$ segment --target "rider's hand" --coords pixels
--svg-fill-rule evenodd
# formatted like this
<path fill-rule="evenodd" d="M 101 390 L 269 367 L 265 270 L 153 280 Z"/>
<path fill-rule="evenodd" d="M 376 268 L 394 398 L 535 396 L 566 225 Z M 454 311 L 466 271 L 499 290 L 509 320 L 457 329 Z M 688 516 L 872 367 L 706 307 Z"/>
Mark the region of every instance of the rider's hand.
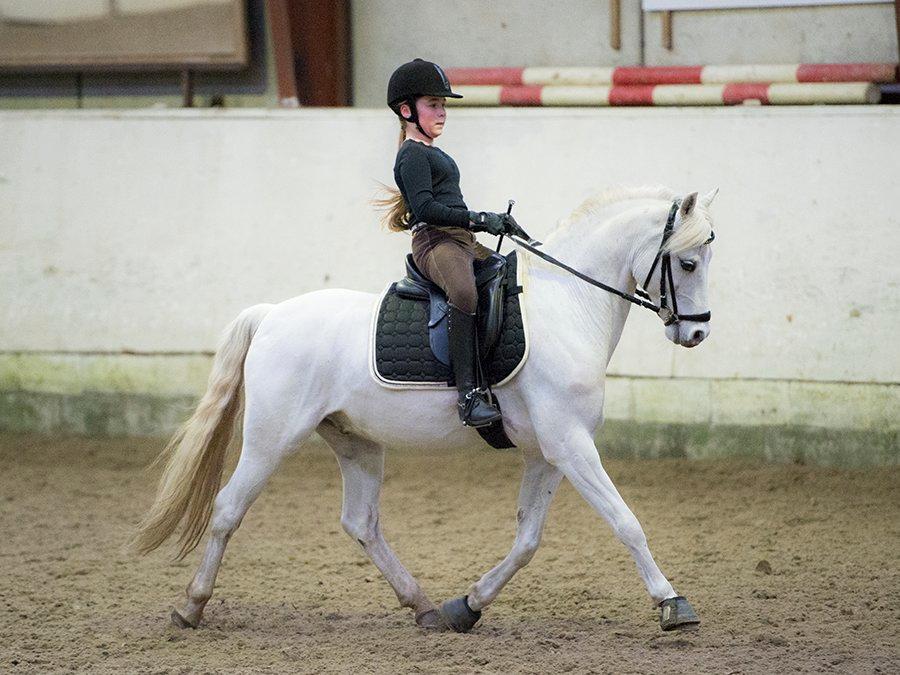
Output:
<path fill-rule="evenodd" d="M 473 231 L 486 231 L 493 235 L 500 235 L 505 234 L 508 230 L 510 217 L 506 214 L 487 212 L 474 212 L 470 211 L 469 215 Z"/>
<path fill-rule="evenodd" d="M 511 214 L 503 214 L 506 219 L 506 234 L 515 235 L 527 239 L 530 237 L 527 236 Z"/>

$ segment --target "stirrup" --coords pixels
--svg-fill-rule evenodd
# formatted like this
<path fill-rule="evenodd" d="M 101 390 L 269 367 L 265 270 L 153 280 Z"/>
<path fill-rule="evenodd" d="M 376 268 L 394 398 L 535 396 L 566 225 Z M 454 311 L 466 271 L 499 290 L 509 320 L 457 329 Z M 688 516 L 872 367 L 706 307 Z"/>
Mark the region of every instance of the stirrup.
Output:
<path fill-rule="evenodd" d="M 483 396 L 488 390 L 476 387 L 464 395 L 465 403 L 458 403 L 461 420 L 465 426 L 476 428 L 488 426 L 503 418 L 500 411 L 490 402 Z M 479 421 L 470 419 L 474 409 L 480 402 L 494 411 L 489 417 Z"/>
<path fill-rule="evenodd" d="M 470 400 L 474 398 L 476 394 L 481 394 L 482 396 L 486 395 L 488 390 L 484 388 L 480 387 L 474 387 L 469 393 L 465 394 L 465 399 Z M 489 403 L 491 402 L 485 401 Z"/>
<path fill-rule="evenodd" d="M 484 402 L 484 403 L 493 407 L 493 403 L 486 398 L 488 391 L 486 388 L 479 387 L 475 387 L 465 394 L 464 393 L 465 404 L 458 403 L 458 406 L 467 410 L 471 408 L 479 399 Z"/>

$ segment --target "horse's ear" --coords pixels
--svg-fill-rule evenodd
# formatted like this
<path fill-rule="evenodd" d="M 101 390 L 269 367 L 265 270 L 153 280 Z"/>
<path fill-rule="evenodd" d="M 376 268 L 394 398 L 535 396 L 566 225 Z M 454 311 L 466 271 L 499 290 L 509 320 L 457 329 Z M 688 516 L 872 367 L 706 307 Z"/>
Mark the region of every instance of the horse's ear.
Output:
<path fill-rule="evenodd" d="M 707 208 L 709 207 L 717 195 L 720 188 L 716 187 L 716 188 L 705 195 L 701 199 L 701 203 Z"/>
<path fill-rule="evenodd" d="M 698 192 L 693 192 L 686 196 L 683 200 L 680 207 L 680 214 L 683 219 L 690 215 L 696 205 L 698 197 Z"/>

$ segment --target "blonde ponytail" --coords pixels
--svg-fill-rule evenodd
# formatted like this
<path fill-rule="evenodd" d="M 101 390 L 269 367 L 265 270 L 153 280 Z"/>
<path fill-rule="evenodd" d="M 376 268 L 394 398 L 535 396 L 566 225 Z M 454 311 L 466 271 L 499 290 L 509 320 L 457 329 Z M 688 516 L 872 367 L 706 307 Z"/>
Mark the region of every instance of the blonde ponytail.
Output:
<path fill-rule="evenodd" d="M 372 198 L 372 203 L 378 211 L 384 211 L 381 221 L 382 225 L 391 231 L 398 232 L 407 230 L 411 227 L 412 215 L 408 209 L 402 194 L 397 188 L 382 184 L 380 192 L 385 196 Z M 406 140 L 406 122 L 400 119 L 400 132 L 398 147 Z"/>

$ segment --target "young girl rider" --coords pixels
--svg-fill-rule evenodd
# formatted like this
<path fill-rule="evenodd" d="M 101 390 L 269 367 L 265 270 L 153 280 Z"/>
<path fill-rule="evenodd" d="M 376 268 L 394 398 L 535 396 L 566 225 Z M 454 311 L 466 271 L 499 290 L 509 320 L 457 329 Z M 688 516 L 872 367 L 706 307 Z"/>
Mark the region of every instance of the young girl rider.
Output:
<path fill-rule="evenodd" d="M 445 98 L 463 98 L 452 90 L 445 74 L 437 64 L 418 59 L 399 66 L 389 79 L 387 105 L 399 116 L 401 125 L 400 144 L 394 167 L 394 177 L 400 192 L 382 203 L 390 208 L 385 217 L 386 224 L 393 231 L 412 230 L 412 257 L 419 270 L 447 294 L 449 303 L 449 337 L 450 357 L 458 391 L 459 415 L 464 424 L 474 427 L 486 426 L 501 418 L 500 412 L 477 387 L 475 357 L 477 293 L 473 263 L 489 256 L 491 251 L 477 242 L 473 232 L 484 231 L 497 235 L 507 231 L 509 220 L 506 214 L 469 211 L 459 188 L 459 169 L 452 158 L 432 143 L 443 131 L 446 118 Z"/>

